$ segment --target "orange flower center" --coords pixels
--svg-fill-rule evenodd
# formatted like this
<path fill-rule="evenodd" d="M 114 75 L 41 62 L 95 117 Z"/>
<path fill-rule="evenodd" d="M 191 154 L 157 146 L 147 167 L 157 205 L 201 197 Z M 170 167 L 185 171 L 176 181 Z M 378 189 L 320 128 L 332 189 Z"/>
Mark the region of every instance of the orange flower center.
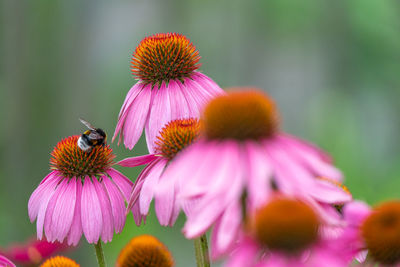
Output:
<path fill-rule="evenodd" d="M 153 236 L 147 235 L 142 235 L 132 239 L 121 251 L 116 264 L 117 267 L 170 267 L 174 266 L 174 262 L 173 258 L 171 254 L 168 250 L 166 246 Z"/>
<path fill-rule="evenodd" d="M 200 128 L 200 124 L 198 119 L 180 119 L 172 121 L 165 125 L 157 138 L 156 143 L 156 153 L 160 154 L 165 158 L 170 160 L 175 157 L 176 154 L 190 144 L 196 139 L 199 134 Z"/>
<path fill-rule="evenodd" d="M 73 260 L 66 257 L 60 256 L 57 256 L 50 258 L 43 263 L 40 267 L 79 267 L 80 265 L 78 264 Z"/>
<path fill-rule="evenodd" d="M 364 222 L 361 228 L 363 238 L 369 251 L 369 255 L 375 260 L 383 264 L 394 264 L 400 262 L 400 201 L 394 201 L 385 203 L 375 209 Z"/>
<path fill-rule="evenodd" d="M 254 139 L 258 140 L 264 138 L 272 136 L 277 132 L 278 126 L 278 115 L 273 101 L 260 91 L 253 90 L 249 91 L 234 92 L 227 95 L 217 97 L 210 102 L 207 106 L 204 113 L 204 123 L 206 135 L 209 139 L 234 139 L 242 141 L 249 139 Z"/>
<path fill-rule="evenodd" d="M 272 250 L 277 250 L 289 253 L 294 253 L 306 248 L 316 241 L 318 236 L 319 220 L 314 211 L 308 206 L 302 202 L 291 199 L 280 198 L 272 201 L 258 211 L 255 217 L 254 224 L 254 233 L 259 242 Z"/>
<path fill-rule="evenodd" d="M 198 62 L 200 58 L 199 54 L 195 47 L 188 38 L 180 34 L 174 33 L 160 33 L 144 38 L 136 49 L 132 58 L 132 72 L 135 77 L 146 83 L 159 84 L 163 81 L 167 82 L 172 79 L 178 79 L 182 81 L 184 77 L 190 77 L 193 71 L 199 68 L 200 64 Z"/>
<path fill-rule="evenodd" d="M 58 143 L 52 152 L 50 161 L 51 169 L 60 171 L 65 177 L 79 177 L 92 176 L 100 174 L 113 165 L 113 161 L 115 157 L 109 145 L 101 146 L 96 146 L 89 152 L 85 152 L 78 147 L 77 142 L 80 136 L 71 136 L 64 139 Z"/>

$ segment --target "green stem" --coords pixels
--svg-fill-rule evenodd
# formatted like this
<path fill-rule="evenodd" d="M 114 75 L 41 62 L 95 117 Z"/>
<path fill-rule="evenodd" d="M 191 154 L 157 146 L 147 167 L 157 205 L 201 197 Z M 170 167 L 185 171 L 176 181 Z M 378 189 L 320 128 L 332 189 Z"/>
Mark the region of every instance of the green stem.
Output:
<path fill-rule="evenodd" d="M 96 253 L 97 260 L 99 267 L 106 267 L 106 265 L 103 251 L 100 239 L 97 244 L 94 244 L 95 249 Z"/>
<path fill-rule="evenodd" d="M 208 248 L 207 238 L 205 234 L 194 240 L 195 252 L 196 257 L 197 267 L 210 267 L 209 253 Z"/>

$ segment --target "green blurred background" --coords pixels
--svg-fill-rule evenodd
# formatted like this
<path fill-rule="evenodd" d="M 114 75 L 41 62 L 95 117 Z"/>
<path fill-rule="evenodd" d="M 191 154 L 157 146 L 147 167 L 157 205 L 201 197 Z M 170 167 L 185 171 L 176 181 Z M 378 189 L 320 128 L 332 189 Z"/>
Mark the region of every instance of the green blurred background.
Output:
<path fill-rule="evenodd" d="M 63 137 L 81 133 L 84 129 L 77 117 L 82 117 L 105 130 L 112 136 L 120 107 L 129 88 L 136 82 L 130 73 L 130 55 L 143 37 L 157 32 L 179 32 L 188 36 L 200 52 L 203 72 L 214 79 L 221 87 L 252 86 L 263 88 L 277 100 L 283 119 L 283 127 L 286 131 L 314 142 L 332 154 L 337 164 L 345 172 L 347 185 L 356 197 L 372 204 L 388 199 L 399 197 L 400 147 L 399 143 L 400 81 L 400 2 L 396 0 L 309 0 L 244 1 L 240 0 L 171 0 L 111 1 L 1 0 L 0 87 L 1 126 L 0 133 L 0 246 L 22 241 L 35 234 L 35 224 L 30 224 L 27 213 L 27 203 L 30 195 L 44 176 L 49 172 L 49 154 L 56 143 Z M 119 251 L 130 238 L 141 233 L 152 233 L 168 245 L 176 258 L 177 267 L 195 266 L 192 243 L 184 239 L 180 231 L 184 221 L 183 215 L 174 229 L 158 227 L 153 211 L 147 225 L 137 228 L 130 214 L 123 233 L 105 246 L 107 262 L 113 266 Z M 85 266 L 96 266 L 93 249 L 83 238 L 80 247 L 69 255 Z M 147 153 L 143 139 L 132 152 L 112 144 L 118 159 Z M 123 169 L 124 173 L 134 180 L 140 170 Z"/>

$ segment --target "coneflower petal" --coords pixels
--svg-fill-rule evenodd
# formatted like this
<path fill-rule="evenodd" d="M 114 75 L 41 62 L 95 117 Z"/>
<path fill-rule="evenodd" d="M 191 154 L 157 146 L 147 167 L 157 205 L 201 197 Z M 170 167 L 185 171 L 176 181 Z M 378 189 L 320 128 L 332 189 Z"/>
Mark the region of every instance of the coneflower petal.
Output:
<path fill-rule="evenodd" d="M 93 184 L 90 177 L 85 177 L 84 183 L 82 191 L 81 206 L 81 215 L 83 234 L 84 232 L 85 236 L 89 243 L 97 243 L 100 237 L 103 224 L 101 207 L 97 193 Z"/>
<path fill-rule="evenodd" d="M 83 232 L 82 228 L 81 215 L 81 203 L 82 187 L 82 183 L 79 179 L 76 183 L 76 198 L 74 210 L 74 215 L 71 226 L 67 241 L 69 246 L 70 245 L 77 245 L 81 237 Z M 72 179 L 76 179 L 74 176 Z"/>
<path fill-rule="evenodd" d="M 102 218 L 102 223 L 103 221 L 101 236 L 102 241 L 106 242 L 110 242 L 112 240 L 114 229 L 114 224 L 111 205 L 109 197 L 104 188 L 97 179 L 94 178 L 93 181 L 94 186 L 98 197 L 100 206 L 101 206 Z M 103 176 L 103 181 L 104 183 L 104 179 L 108 179 L 109 178 Z"/>
<path fill-rule="evenodd" d="M 110 200 L 112 212 L 114 219 L 114 225 L 116 233 L 120 233 L 122 230 L 125 223 L 125 210 L 124 199 L 117 186 L 107 177 L 103 176 L 103 184 L 106 190 Z"/>

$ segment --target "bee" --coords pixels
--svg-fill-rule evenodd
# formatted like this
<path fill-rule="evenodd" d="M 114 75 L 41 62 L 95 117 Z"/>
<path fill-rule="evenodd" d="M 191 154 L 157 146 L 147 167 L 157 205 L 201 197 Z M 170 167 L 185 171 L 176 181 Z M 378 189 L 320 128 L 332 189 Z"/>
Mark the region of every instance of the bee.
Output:
<path fill-rule="evenodd" d="M 81 150 L 86 151 L 84 152 L 89 152 L 96 146 L 104 146 L 106 143 L 106 138 L 107 138 L 106 134 L 102 129 L 98 128 L 96 128 L 86 121 L 80 118 L 79 120 L 90 130 L 86 130 L 79 138 L 77 142 L 77 144 Z"/>

